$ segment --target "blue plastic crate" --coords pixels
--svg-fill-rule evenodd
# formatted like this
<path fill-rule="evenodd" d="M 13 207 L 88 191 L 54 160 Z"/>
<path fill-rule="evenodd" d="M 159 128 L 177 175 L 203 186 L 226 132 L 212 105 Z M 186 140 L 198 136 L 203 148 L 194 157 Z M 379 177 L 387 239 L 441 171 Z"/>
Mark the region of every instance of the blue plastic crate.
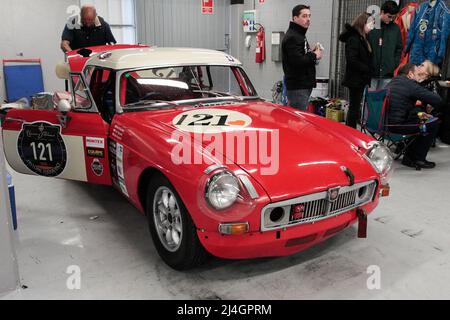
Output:
<path fill-rule="evenodd" d="M 30 99 L 31 96 L 44 91 L 44 87 L 42 69 L 39 59 L 24 59 L 6 60 L 3 60 L 3 68 L 7 101 L 12 102 L 16 101 L 22 98 Z"/>

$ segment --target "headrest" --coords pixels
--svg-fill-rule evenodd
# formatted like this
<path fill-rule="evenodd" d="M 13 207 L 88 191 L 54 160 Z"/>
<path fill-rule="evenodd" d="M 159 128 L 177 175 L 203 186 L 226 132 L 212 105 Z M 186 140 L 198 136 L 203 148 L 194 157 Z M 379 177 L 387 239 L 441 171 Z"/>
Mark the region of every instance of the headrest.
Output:
<path fill-rule="evenodd" d="M 64 62 L 61 62 L 56 65 L 55 70 L 56 75 L 59 79 L 63 79 L 65 80 L 69 79 L 70 75 L 70 68 L 68 63 Z"/>

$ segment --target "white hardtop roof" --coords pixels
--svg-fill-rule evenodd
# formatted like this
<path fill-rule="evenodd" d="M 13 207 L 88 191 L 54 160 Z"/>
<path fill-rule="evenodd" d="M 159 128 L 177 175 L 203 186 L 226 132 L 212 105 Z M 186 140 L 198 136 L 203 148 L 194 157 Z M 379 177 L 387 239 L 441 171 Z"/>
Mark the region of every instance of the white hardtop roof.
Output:
<path fill-rule="evenodd" d="M 142 68 L 146 68 L 185 65 L 214 65 L 237 66 L 241 65 L 241 62 L 224 52 L 212 50 L 191 48 L 156 48 L 143 48 L 121 49 L 103 52 L 95 55 L 87 61 L 86 66 L 90 65 L 99 66 L 116 70 Z"/>

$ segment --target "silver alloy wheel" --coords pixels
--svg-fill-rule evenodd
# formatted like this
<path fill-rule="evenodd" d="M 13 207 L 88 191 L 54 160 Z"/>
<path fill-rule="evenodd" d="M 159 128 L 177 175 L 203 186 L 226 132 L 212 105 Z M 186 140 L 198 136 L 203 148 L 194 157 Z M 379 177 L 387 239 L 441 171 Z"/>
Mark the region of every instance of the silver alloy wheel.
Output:
<path fill-rule="evenodd" d="M 160 240 L 165 249 L 171 252 L 177 251 L 181 245 L 183 233 L 183 227 L 180 209 L 174 194 L 169 188 L 163 186 L 158 188 L 155 194 L 153 202 L 153 216 L 157 233 Z"/>

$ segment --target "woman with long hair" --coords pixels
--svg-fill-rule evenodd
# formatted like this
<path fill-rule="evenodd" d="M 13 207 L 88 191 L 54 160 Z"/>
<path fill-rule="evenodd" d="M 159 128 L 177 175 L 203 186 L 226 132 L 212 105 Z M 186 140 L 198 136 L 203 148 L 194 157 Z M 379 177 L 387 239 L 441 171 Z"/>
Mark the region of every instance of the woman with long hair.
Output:
<path fill-rule="evenodd" d="M 370 85 L 371 77 L 371 71 L 370 64 L 372 56 L 372 49 L 367 39 L 367 35 L 374 27 L 374 19 L 367 12 L 362 13 L 350 24 L 345 25 L 345 31 L 339 36 L 339 40 L 345 43 L 346 69 L 344 79 L 342 84 L 349 89 L 350 97 L 350 102 L 346 120 L 346 125 L 356 128 L 360 115 L 361 100 L 366 86 Z"/>

